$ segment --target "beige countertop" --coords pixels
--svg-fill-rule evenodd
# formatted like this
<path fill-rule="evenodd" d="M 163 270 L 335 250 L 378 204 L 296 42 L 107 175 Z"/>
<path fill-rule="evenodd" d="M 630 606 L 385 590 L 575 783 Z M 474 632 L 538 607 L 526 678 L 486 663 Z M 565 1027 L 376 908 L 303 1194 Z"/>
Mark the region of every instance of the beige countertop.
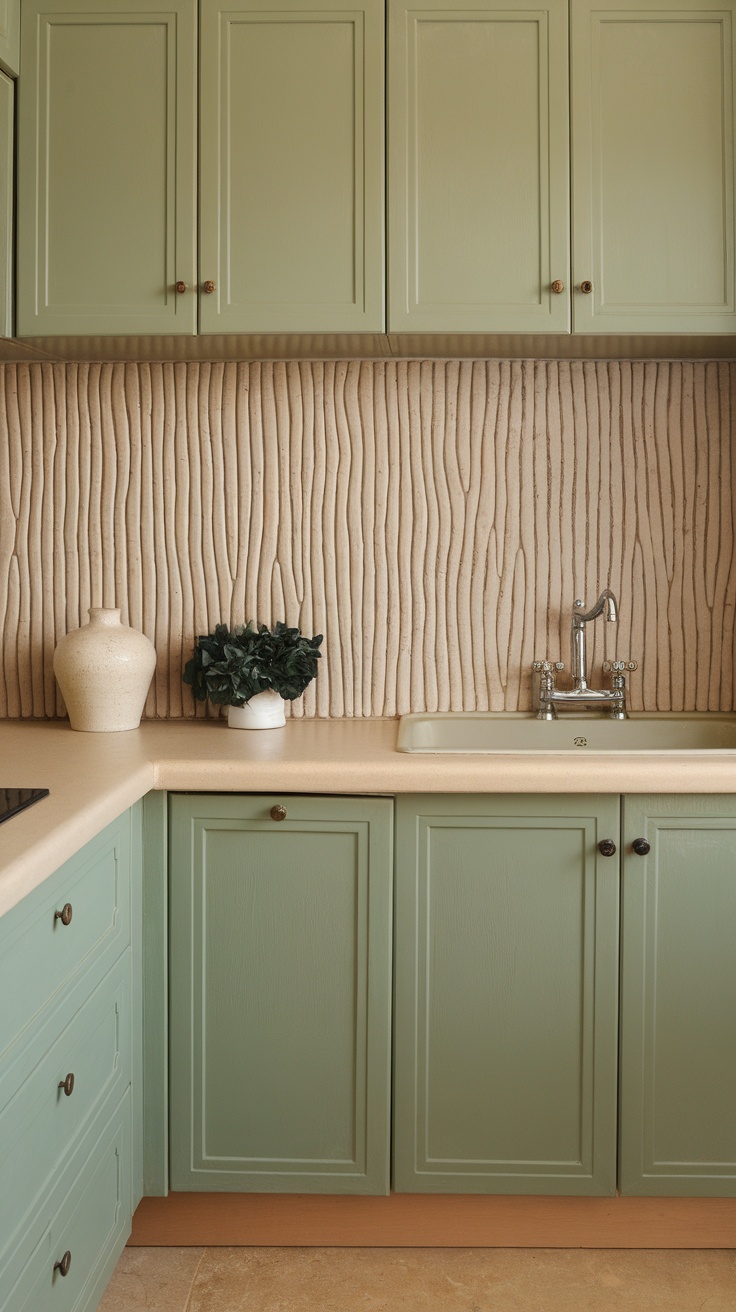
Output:
<path fill-rule="evenodd" d="M 356 793 L 446 792 L 644 792 L 705 793 L 736 792 L 736 753 L 633 755 L 616 754 L 442 755 L 407 754 L 395 751 L 398 720 L 292 720 L 282 729 L 258 733 L 228 729 L 224 721 L 146 722 L 136 731 L 116 734 L 74 733 L 64 721 L 7 721 L 0 723 L 2 786 L 50 788 L 50 796 L 0 826 L 0 915 L 11 908 L 100 830 L 151 789 L 248 792 Z"/>

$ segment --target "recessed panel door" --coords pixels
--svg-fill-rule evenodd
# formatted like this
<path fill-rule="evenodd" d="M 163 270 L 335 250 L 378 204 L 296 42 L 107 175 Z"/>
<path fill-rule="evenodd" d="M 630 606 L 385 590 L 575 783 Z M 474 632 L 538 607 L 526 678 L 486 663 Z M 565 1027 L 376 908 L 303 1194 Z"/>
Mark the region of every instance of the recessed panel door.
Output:
<path fill-rule="evenodd" d="M 397 800 L 394 1186 L 400 1192 L 545 1194 L 613 1194 L 616 1186 L 616 1123 L 618 858 L 600 853 L 599 841 L 618 838 L 618 798 L 601 797 L 445 797 L 428 795 Z"/>
<path fill-rule="evenodd" d="M 736 799 L 731 795 L 624 798 L 621 1048 L 621 1193 L 643 1195 L 736 1196 L 736 845 Z"/>
<path fill-rule="evenodd" d="M 383 213 L 384 31 L 383 0 L 363 0 L 352 8 L 337 0 L 315 5 L 309 0 L 282 0 L 266 6 L 261 0 L 242 0 L 224 9 L 219 0 L 202 0 L 200 176 L 200 330 L 204 332 L 298 332 L 381 331 L 383 327 Z"/>
<path fill-rule="evenodd" d="M 18 266 L 18 334 L 86 334 L 191 333 L 196 331 L 195 207 L 196 7 L 194 0 L 177 0 L 161 8 L 152 0 L 116 0 L 113 6 L 94 0 L 30 0 L 23 10 L 23 64 L 19 86 Z M 187 291 L 177 293 L 176 282 L 186 284 Z"/>
<path fill-rule="evenodd" d="M 389 0 L 389 92 L 388 96 L 389 188 L 389 331 L 514 332 L 569 331 L 568 0 L 553 0 L 532 9 L 520 0 L 469 7 L 460 0 L 428 0 L 420 6 Z"/>
<path fill-rule="evenodd" d="M 734 72 L 736 64 L 736 3 L 732 0 L 689 0 L 679 7 L 666 0 L 632 0 L 612 7 L 595 0 L 572 0 L 573 331 L 579 332 L 624 333 L 732 333 L 736 324 L 736 267 L 734 259 Z"/>
<path fill-rule="evenodd" d="M 389 1134 L 391 851 L 392 802 L 385 799 L 181 796 L 171 800 L 171 1182 L 173 1189 L 271 1192 L 388 1193 Z"/>

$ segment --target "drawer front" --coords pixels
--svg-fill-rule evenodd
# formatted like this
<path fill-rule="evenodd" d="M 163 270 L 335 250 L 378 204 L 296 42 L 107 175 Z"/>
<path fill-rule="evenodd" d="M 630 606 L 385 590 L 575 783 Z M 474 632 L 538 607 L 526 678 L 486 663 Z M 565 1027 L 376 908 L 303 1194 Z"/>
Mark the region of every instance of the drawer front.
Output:
<path fill-rule="evenodd" d="M 0 1292 L 0 1312 L 81 1312 L 89 1306 L 92 1292 L 100 1291 L 100 1277 L 121 1250 L 130 1231 L 131 1218 L 130 1125 L 130 1100 L 127 1094 L 93 1147 L 79 1175 L 17 1281 L 4 1300 Z M 67 1252 L 71 1255 L 70 1267 L 64 1277 L 55 1266 Z M 4 1287 L 0 1268 L 0 1291 Z"/>
<path fill-rule="evenodd" d="M 4 1004 L 0 1011 L 0 1067 L 9 1047 L 39 1013 L 64 988 L 94 967 L 96 978 L 101 978 L 130 941 L 130 812 L 104 830 L 0 922 L 0 996 Z M 67 905 L 71 907 L 71 921 L 65 924 L 61 914 Z"/>
<path fill-rule="evenodd" d="M 21 1242 L 31 1249 L 48 1223 L 48 1182 L 73 1153 L 106 1100 L 115 1106 L 130 1081 L 131 974 L 130 955 L 128 951 L 65 1028 L 0 1113 L 0 1264 L 10 1248 L 16 1249 Z M 69 1094 L 59 1085 L 66 1080 Z"/>

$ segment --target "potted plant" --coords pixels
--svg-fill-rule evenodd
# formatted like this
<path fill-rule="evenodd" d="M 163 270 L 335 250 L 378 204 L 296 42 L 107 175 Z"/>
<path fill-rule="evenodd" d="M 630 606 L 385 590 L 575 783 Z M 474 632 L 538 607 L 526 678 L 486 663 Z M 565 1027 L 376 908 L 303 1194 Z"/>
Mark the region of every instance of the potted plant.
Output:
<path fill-rule="evenodd" d="M 302 636 L 299 630 L 278 621 L 273 629 L 250 623 L 230 629 L 225 623 L 216 625 L 214 632 L 197 638 L 193 657 L 186 664 L 183 677 L 185 683 L 191 686 L 196 699 L 228 707 L 228 723 L 230 727 L 257 729 L 279 727 L 285 725 L 284 700 L 292 700 L 300 696 L 316 674 L 322 634 L 310 639 Z"/>

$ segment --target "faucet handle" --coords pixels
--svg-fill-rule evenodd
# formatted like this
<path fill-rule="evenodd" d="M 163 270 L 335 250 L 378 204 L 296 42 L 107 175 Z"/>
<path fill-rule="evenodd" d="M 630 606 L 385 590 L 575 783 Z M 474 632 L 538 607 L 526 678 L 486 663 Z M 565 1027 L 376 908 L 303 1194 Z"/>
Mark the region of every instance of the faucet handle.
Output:
<path fill-rule="evenodd" d="M 533 671 L 544 673 L 559 672 L 565 670 L 565 665 L 563 661 L 551 662 L 548 660 L 541 661 L 535 660 L 532 666 Z"/>
<path fill-rule="evenodd" d="M 603 664 L 603 670 L 607 673 L 615 673 L 632 672 L 638 670 L 638 662 L 634 660 L 625 661 L 621 660 L 616 660 L 610 661 L 606 660 Z"/>

